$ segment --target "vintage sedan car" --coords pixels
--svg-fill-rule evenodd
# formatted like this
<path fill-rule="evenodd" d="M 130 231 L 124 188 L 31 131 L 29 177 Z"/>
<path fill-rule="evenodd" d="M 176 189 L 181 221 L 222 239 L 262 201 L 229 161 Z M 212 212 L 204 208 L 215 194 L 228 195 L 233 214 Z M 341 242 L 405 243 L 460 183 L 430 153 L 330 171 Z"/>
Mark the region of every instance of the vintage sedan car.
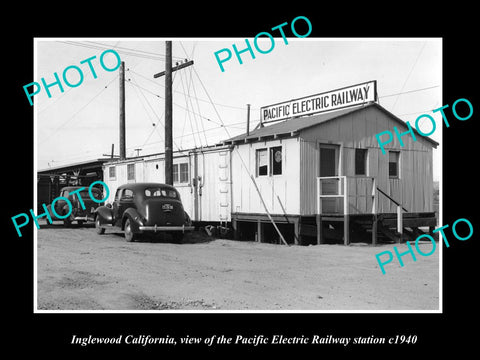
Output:
<path fill-rule="evenodd" d="M 65 200 L 61 199 L 55 202 L 54 207 L 55 212 L 52 211 L 52 204 L 48 204 L 47 209 L 53 221 L 54 220 L 63 220 L 65 226 L 70 226 L 74 220 L 80 225 L 87 221 L 94 221 L 94 212 L 97 206 L 104 204 L 102 203 L 97 203 L 90 198 L 88 191 L 88 187 L 80 186 L 69 186 L 61 188 L 59 197 L 67 198 L 70 202 L 71 206 L 71 213 L 69 217 L 61 219 L 55 216 L 55 213 L 62 217 L 66 215 L 70 210 L 70 206 Z M 101 200 L 103 197 L 102 191 L 98 188 L 92 187 L 91 193 L 97 200 Z M 75 190 L 84 187 L 82 191 L 75 193 Z M 83 201 L 83 207 L 79 200 Z M 77 195 L 80 194 L 80 200 Z"/>
<path fill-rule="evenodd" d="M 149 233 L 167 233 L 171 234 L 175 242 L 180 242 L 183 238 L 185 232 L 194 230 L 189 215 L 184 211 L 179 192 L 172 186 L 159 183 L 128 183 L 117 188 L 113 204 L 99 207 L 95 210 L 95 226 L 98 234 L 104 234 L 105 230 L 113 227 L 124 231 L 125 239 L 130 242 L 136 240 L 140 234 Z"/>

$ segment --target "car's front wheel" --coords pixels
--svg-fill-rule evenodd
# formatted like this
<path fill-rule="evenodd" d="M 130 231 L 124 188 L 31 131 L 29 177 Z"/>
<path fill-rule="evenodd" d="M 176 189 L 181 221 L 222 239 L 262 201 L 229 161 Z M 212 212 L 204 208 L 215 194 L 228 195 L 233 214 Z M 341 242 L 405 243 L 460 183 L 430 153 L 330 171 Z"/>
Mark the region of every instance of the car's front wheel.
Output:
<path fill-rule="evenodd" d="M 130 219 L 126 219 L 124 227 L 124 231 L 125 237 L 128 242 L 132 242 L 136 240 L 136 234 L 132 232 L 131 221 Z"/>
<path fill-rule="evenodd" d="M 95 219 L 95 225 L 96 233 L 100 235 L 104 234 L 105 232 L 105 230 L 102 226 L 101 228 L 100 219 L 98 215 L 97 215 Z"/>

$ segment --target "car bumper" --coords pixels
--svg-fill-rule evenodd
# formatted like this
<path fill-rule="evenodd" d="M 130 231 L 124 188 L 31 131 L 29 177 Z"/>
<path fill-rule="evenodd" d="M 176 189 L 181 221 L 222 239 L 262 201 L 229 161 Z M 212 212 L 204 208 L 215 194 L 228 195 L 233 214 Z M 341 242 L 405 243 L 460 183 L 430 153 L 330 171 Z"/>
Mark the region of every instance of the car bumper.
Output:
<path fill-rule="evenodd" d="M 81 220 L 79 221 L 94 221 L 94 218 L 93 217 L 85 216 L 75 216 L 73 219 L 73 220 L 77 221 Z"/>
<path fill-rule="evenodd" d="M 192 231 L 194 230 L 194 226 L 159 226 L 153 225 L 155 226 L 140 226 L 137 228 L 141 231 L 151 231 L 155 232 L 172 231 L 181 231 L 183 232 L 188 231 Z"/>

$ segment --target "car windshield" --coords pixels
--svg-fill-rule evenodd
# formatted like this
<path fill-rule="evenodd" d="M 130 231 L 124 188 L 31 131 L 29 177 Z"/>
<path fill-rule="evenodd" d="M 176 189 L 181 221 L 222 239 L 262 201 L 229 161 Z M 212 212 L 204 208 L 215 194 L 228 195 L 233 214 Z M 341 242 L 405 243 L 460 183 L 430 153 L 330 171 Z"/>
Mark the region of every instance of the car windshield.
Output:
<path fill-rule="evenodd" d="M 175 190 L 167 188 L 157 187 L 149 187 L 151 188 L 146 188 L 144 192 L 146 197 L 157 197 L 178 198 L 177 192 Z"/>

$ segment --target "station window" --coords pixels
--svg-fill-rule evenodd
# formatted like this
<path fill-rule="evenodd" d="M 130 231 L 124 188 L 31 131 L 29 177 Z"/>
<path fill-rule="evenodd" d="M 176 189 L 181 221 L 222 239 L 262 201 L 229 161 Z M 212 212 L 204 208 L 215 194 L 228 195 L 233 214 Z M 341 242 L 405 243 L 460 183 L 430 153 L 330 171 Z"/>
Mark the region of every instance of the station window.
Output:
<path fill-rule="evenodd" d="M 398 178 L 399 176 L 399 158 L 400 152 L 398 151 L 389 151 L 389 177 L 392 178 Z"/>
<path fill-rule="evenodd" d="M 281 175 L 282 173 L 282 147 L 280 146 L 278 147 L 274 147 L 270 148 L 270 157 L 271 171 L 271 175 Z"/>
<path fill-rule="evenodd" d="M 188 183 L 189 177 L 188 163 L 181 163 L 179 164 L 173 164 L 173 179 L 174 183 Z"/>
<path fill-rule="evenodd" d="M 367 158 L 368 150 L 366 149 L 355 149 L 355 175 L 367 175 L 367 170 L 366 172 L 367 166 Z"/>
<path fill-rule="evenodd" d="M 127 180 L 135 180 L 135 164 L 127 164 Z"/>
<path fill-rule="evenodd" d="M 274 147 L 266 148 L 256 150 L 256 176 L 281 175 L 282 173 L 282 164 L 283 160 L 282 151 L 282 146 L 278 146 Z"/>
<path fill-rule="evenodd" d="M 256 152 L 256 175 L 259 176 L 264 176 L 268 175 L 268 156 L 267 149 L 257 149 Z"/>
<path fill-rule="evenodd" d="M 115 180 L 116 178 L 116 167 L 114 166 L 110 166 L 109 169 L 109 179 L 111 180 Z"/>

